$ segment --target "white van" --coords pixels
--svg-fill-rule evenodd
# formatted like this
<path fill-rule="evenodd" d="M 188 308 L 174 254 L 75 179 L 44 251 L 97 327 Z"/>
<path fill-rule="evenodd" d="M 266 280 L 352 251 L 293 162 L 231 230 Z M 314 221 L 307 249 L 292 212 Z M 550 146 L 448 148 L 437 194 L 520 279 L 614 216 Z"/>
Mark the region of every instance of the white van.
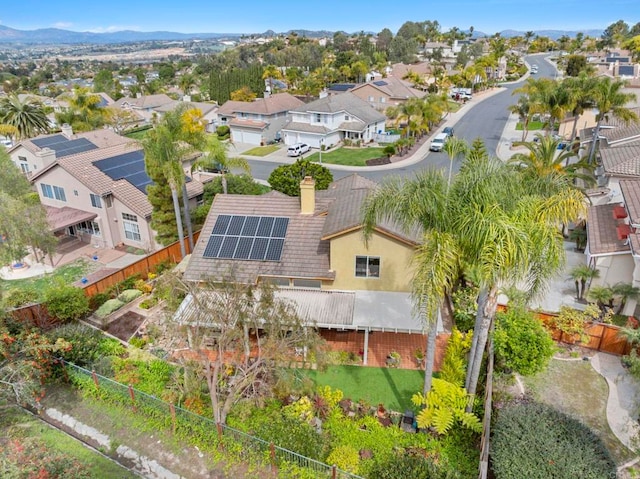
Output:
<path fill-rule="evenodd" d="M 308 152 L 311 148 L 306 144 L 302 143 L 298 143 L 292 145 L 288 147 L 287 154 L 287 156 L 294 157 L 300 156 L 304 153 Z"/>
<path fill-rule="evenodd" d="M 443 148 L 445 143 L 449 136 L 447 133 L 440 133 L 435 136 L 431 142 L 430 147 L 430 151 L 433 151 L 437 152 L 442 151 Z"/>

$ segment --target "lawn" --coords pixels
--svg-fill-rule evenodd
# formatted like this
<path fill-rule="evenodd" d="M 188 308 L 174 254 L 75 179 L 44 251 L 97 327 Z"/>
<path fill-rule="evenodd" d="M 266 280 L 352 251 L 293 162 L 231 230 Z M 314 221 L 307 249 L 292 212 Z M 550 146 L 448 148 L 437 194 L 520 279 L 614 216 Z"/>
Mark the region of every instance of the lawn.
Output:
<path fill-rule="evenodd" d="M 349 148 L 343 147 L 331 151 L 322 153 L 322 163 L 350 166 L 366 166 L 366 161 L 371 159 L 378 158 L 385 156 L 382 148 L 375 147 L 365 148 Z M 318 151 L 305 158 L 313 162 L 319 162 L 320 158 Z"/>
<path fill-rule="evenodd" d="M 58 267 L 51 273 L 44 276 L 12 280 L 8 280 L 0 279 L 0 291 L 7 291 L 10 289 L 27 289 L 32 290 L 40 294 L 49 286 L 60 279 L 66 284 L 70 284 L 78 280 L 95 268 L 95 265 L 83 259 L 79 259 L 71 263 Z"/>
<path fill-rule="evenodd" d="M 355 401 L 363 399 L 374 406 L 382 402 L 387 409 L 402 412 L 411 407 L 411 396 L 415 393 L 423 390 L 424 376 L 423 371 L 356 366 L 330 366 L 326 371 L 322 372 L 315 370 L 300 370 L 318 385 L 328 385 L 333 388 L 342 390 L 345 398 L 349 398 Z"/>
<path fill-rule="evenodd" d="M 546 371 L 532 377 L 523 378 L 527 390 L 537 399 L 581 420 L 595 431 L 602 439 L 618 464 L 623 463 L 635 457 L 615 436 L 609 427 L 606 416 L 606 407 L 608 395 L 608 387 L 605 379 L 594 370 L 588 361 L 563 361 L 555 359 L 550 362 Z"/>
<path fill-rule="evenodd" d="M 138 130 L 127 133 L 123 136 L 136 140 L 140 140 L 144 138 L 150 130 L 152 128 L 148 128 L 146 129 Z"/>
<path fill-rule="evenodd" d="M 277 145 L 269 145 L 263 146 L 253 148 L 249 150 L 242 152 L 242 155 L 245 155 L 262 157 L 266 156 L 278 150 L 281 147 Z"/>
<path fill-rule="evenodd" d="M 545 127 L 546 123 L 547 122 L 535 121 L 530 121 L 528 125 L 528 131 L 532 131 L 541 130 Z M 523 130 L 523 124 L 519 121 L 516 126 L 516 130 L 521 131 Z"/>
<path fill-rule="evenodd" d="M 114 462 L 87 448 L 80 442 L 57 430 L 28 414 L 16 408 L 2 410 L 0 426 L 4 438 L 19 439 L 36 439 L 44 445 L 48 451 L 57 451 L 73 458 L 86 466 L 90 477 L 103 478 L 113 478 L 126 479 L 140 477 L 135 474 L 121 467 Z"/>

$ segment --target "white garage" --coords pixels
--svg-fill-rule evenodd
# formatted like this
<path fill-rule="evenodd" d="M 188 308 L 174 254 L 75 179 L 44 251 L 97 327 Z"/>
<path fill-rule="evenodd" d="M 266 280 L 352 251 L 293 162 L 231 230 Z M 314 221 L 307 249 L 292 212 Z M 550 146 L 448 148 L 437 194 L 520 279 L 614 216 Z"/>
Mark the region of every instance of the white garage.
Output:
<path fill-rule="evenodd" d="M 262 133 L 262 129 L 250 129 L 231 125 L 230 128 L 231 138 L 234 143 L 242 143 L 254 145 L 260 146 L 263 139 Z"/>

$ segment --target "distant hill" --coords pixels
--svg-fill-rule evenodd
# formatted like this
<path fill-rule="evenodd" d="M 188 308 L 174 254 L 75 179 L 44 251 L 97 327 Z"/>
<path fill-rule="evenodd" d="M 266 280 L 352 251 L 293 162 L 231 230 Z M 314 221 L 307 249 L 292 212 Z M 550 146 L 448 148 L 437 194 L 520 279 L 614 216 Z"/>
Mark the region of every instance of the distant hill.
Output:
<path fill-rule="evenodd" d="M 575 38 L 580 31 L 585 36 L 597 38 L 601 37 L 603 30 L 599 29 L 589 29 L 585 30 L 575 31 L 551 30 L 540 30 L 534 31 L 534 34 L 541 37 L 547 37 L 556 40 L 565 35 L 571 38 Z M 509 38 L 519 36 L 523 36 L 527 32 L 512 30 L 504 30 L 500 32 L 501 37 Z"/>
<path fill-rule="evenodd" d="M 165 31 L 145 32 L 127 30 L 107 33 L 79 32 L 53 28 L 30 30 L 20 30 L 0 25 L 0 43 L 45 44 L 65 44 L 86 43 L 103 44 L 158 40 L 162 41 L 200 39 L 237 38 L 244 36 L 269 37 L 278 36 L 276 32 L 269 30 L 263 33 L 182 33 Z M 286 34 L 294 33 L 301 37 L 315 38 L 332 37 L 335 32 L 323 30 L 317 31 L 298 29 L 291 29 Z M 548 37 L 555 40 L 564 35 L 574 38 L 579 31 L 543 30 L 533 32 L 537 35 Z M 517 36 L 524 36 L 525 32 L 512 30 L 505 30 L 500 32 L 501 36 L 507 38 Z M 582 32 L 585 36 L 600 37 L 603 30 L 583 30 Z M 492 35 L 483 32 L 473 31 L 473 38 L 479 38 Z"/>
<path fill-rule="evenodd" d="M 230 38 L 239 37 L 243 34 L 201 33 L 189 33 L 189 34 L 165 31 L 143 32 L 127 30 L 107 33 L 79 32 L 53 28 L 30 30 L 20 30 L 0 25 L 0 43 L 63 44 L 86 43 L 102 44 L 158 40 L 176 40 Z"/>

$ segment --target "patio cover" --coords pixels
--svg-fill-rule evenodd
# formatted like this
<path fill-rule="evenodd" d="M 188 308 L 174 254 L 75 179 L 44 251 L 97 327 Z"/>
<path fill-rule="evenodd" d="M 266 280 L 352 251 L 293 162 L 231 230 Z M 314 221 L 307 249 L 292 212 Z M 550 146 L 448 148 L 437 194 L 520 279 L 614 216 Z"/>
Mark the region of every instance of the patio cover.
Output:
<path fill-rule="evenodd" d="M 84 221 L 90 221 L 97 217 L 97 214 L 76 209 L 67 206 L 60 208 L 44 205 L 47 213 L 47 220 L 53 232 L 59 232 L 70 226 L 72 226 Z"/>

